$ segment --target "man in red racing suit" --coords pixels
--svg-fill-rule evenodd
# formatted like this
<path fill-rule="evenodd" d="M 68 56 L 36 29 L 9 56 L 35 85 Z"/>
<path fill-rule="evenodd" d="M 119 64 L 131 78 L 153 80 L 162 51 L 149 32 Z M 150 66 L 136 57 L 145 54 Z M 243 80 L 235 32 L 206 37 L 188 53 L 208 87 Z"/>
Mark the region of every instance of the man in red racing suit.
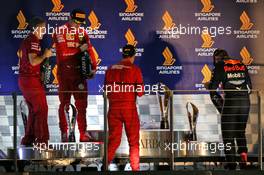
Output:
<path fill-rule="evenodd" d="M 45 21 L 38 17 L 34 17 L 31 22 L 32 31 L 34 28 L 34 32 L 30 33 L 28 37 L 24 39 L 22 43 L 18 52 L 19 60 L 19 87 L 23 95 L 28 106 L 29 112 L 26 128 L 25 135 L 21 141 L 21 145 L 30 146 L 37 143 L 43 143 L 47 144 L 49 137 L 48 125 L 47 121 L 48 113 L 48 106 L 47 104 L 45 90 L 41 80 L 41 64 L 45 58 L 52 57 L 52 53 L 50 49 L 46 49 L 43 55 L 41 53 L 40 40 L 42 39 L 45 32 L 43 30 L 45 27 Z"/>
<path fill-rule="evenodd" d="M 126 45 L 123 49 L 123 60 L 117 64 L 112 66 L 107 70 L 105 80 L 105 88 L 109 101 L 108 121 L 109 127 L 108 159 L 108 163 L 110 163 L 114 157 L 115 151 L 119 147 L 121 139 L 122 133 L 123 123 L 125 126 L 125 130 L 127 135 L 130 148 L 130 158 L 131 166 L 133 171 L 139 171 L 139 134 L 140 124 L 139 117 L 137 112 L 136 101 L 137 96 L 142 96 L 144 93 L 143 81 L 142 74 L 140 68 L 133 64 L 135 57 L 135 50 L 134 46 L 130 45 Z"/>
<path fill-rule="evenodd" d="M 80 24 L 85 23 L 85 13 L 78 9 L 74 9 L 71 14 L 71 18 L 69 22 L 59 28 L 59 34 L 58 32 L 53 35 L 54 42 L 56 47 L 57 63 L 58 68 L 57 70 L 57 74 L 59 85 L 59 98 L 60 102 L 59 111 L 59 116 L 62 142 L 67 142 L 68 140 L 67 136 L 68 128 L 66 118 L 64 111 L 65 105 L 70 103 L 71 95 L 73 95 L 75 102 L 76 107 L 78 112 L 77 121 L 80 134 L 80 142 L 88 142 L 91 138 L 86 131 L 87 124 L 86 123 L 86 117 L 87 99 L 88 95 L 86 78 L 82 77 L 81 73 L 80 62 L 78 55 L 82 52 L 87 51 L 91 58 L 92 66 L 92 71 L 95 75 L 96 67 L 96 61 L 89 38 L 85 30 L 80 28 Z M 82 43 L 81 39 L 84 39 L 85 43 Z"/>

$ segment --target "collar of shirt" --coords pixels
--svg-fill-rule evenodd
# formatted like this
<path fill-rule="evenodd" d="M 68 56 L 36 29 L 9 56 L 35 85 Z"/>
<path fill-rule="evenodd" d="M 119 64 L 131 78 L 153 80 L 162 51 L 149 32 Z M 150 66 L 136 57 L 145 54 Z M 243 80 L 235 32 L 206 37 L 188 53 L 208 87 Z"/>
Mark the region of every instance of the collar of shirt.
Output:
<path fill-rule="evenodd" d="M 126 65 L 130 65 L 128 66 L 133 65 L 130 61 L 129 59 L 124 59 L 120 61 L 120 64 Z"/>

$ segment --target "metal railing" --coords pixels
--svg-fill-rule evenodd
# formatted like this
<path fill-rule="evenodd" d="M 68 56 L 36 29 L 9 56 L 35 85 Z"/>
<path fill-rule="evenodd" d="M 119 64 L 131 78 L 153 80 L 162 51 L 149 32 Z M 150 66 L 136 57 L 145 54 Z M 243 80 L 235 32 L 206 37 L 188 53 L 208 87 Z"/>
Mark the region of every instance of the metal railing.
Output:
<path fill-rule="evenodd" d="M 208 96 L 208 91 L 194 91 L 177 90 L 173 91 L 174 96 L 170 96 L 169 109 L 169 126 L 170 124 L 169 130 L 170 134 L 169 138 L 171 143 L 174 143 L 176 138 L 174 133 L 175 131 L 175 125 L 174 127 L 175 122 L 177 123 L 175 116 L 177 116 L 178 109 L 175 108 L 174 103 L 175 98 L 174 97 L 180 96 L 184 94 L 194 94 L 199 95 L 207 94 Z M 19 162 L 18 155 L 18 142 L 17 138 L 18 134 L 17 128 L 18 122 L 18 111 L 17 107 L 18 101 L 17 97 L 22 95 L 18 93 L 13 92 L 15 93 L 9 93 L 12 95 L 13 109 L 13 147 L 14 153 L 12 159 L 14 163 L 14 171 L 18 172 L 18 160 Z M 251 92 L 256 96 L 256 104 L 255 104 L 257 111 L 256 111 L 258 118 L 258 134 L 258 161 L 259 169 L 263 171 L 263 161 L 262 163 L 263 155 L 263 146 L 262 148 L 263 140 L 262 132 L 263 130 L 261 124 L 262 123 L 261 116 L 262 113 L 261 108 L 262 103 L 261 99 L 262 97 L 261 91 L 255 91 Z M 105 166 L 104 171 L 106 171 L 108 166 L 107 165 L 108 159 L 107 161 L 108 135 L 107 117 L 108 107 L 108 100 L 106 95 L 105 93 L 102 99 L 103 99 L 103 115 L 104 115 L 103 119 L 104 123 L 103 130 L 104 146 L 103 163 Z M 174 160 L 177 159 L 177 158 L 172 148 L 170 152 L 168 159 L 169 166 L 171 170 L 175 170 L 175 163 L 178 162 Z M 197 103 L 202 103 L 202 101 L 197 101 Z M 158 107 L 158 102 L 156 102 L 156 106 Z M 157 97 L 153 97 L 154 100 Z M 89 110 L 88 112 L 88 117 L 89 115 Z M 141 100 L 140 98 L 139 101 Z M 181 105 L 184 106 L 186 105 Z"/>

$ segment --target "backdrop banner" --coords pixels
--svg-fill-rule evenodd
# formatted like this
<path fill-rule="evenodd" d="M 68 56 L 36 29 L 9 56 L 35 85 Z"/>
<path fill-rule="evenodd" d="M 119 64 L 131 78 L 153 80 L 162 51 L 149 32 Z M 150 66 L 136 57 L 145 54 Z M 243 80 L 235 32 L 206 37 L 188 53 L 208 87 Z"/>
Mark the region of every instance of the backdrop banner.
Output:
<path fill-rule="evenodd" d="M 121 59 L 121 49 L 126 43 L 133 44 L 136 48 L 136 63 L 142 70 L 145 84 L 152 85 L 161 82 L 167 85 L 170 89 L 191 90 L 198 90 L 205 89 L 203 83 L 210 80 L 213 66 L 212 56 L 215 49 L 220 48 L 226 49 L 233 58 L 242 59 L 244 63 L 249 65 L 249 71 L 255 84 L 259 81 L 263 71 L 260 65 L 264 62 L 257 54 L 262 46 L 255 43 L 264 43 L 263 31 L 264 21 L 256 12 L 263 13 L 264 1 L 260 0 L 140 0 L 77 0 L 73 1 L 67 0 L 7 0 L 1 6 L 1 26 L 0 31 L 1 35 L 0 84 L 0 92 L 10 92 L 19 91 L 17 80 L 18 74 L 18 59 L 17 52 L 21 41 L 29 34 L 28 26 L 30 19 L 34 16 L 41 16 L 47 20 L 47 34 L 42 42 L 43 48 L 52 46 L 51 35 L 55 27 L 65 24 L 69 18 L 71 10 L 79 8 L 85 11 L 87 15 L 85 27 L 91 39 L 97 60 L 98 68 L 97 75 L 93 80 L 89 80 L 89 93 L 95 95 L 102 94 L 100 88 L 104 81 L 104 75 L 107 68 Z M 52 65 L 52 77 L 46 87 L 48 93 L 56 93 L 58 87 L 56 75 L 57 68 L 55 57 L 51 57 L 50 61 Z"/>

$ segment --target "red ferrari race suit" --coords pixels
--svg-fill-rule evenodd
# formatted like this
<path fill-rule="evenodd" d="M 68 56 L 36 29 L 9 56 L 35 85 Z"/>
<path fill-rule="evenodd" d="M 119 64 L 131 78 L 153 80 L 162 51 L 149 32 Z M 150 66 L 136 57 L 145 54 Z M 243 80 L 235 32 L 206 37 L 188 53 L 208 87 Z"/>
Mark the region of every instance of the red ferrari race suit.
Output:
<path fill-rule="evenodd" d="M 78 55 L 82 52 L 79 48 L 81 42 L 79 36 L 84 36 L 85 40 L 88 45 L 88 52 L 91 58 L 92 66 L 92 70 L 96 70 L 96 61 L 89 38 L 87 34 L 84 30 L 82 31 L 75 30 L 71 27 L 69 23 L 67 23 L 60 27 L 59 33 L 54 33 L 53 37 L 56 48 L 57 62 L 58 69 L 57 74 L 59 85 L 59 101 L 60 99 L 59 113 L 60 127 L 62 134 L 66 134 L 68 129 L 64 108 L 66 104 L 70 103 L 71 96 L 72 94 L 75 100 L 75 105 L 78 111 L 77 121 L 81 139 L 84 135 L 87 127 L 86 120 L 87 96 L 88 96 L 86 79 L 82 77 L 81 73 L 80 62 Z"/>
<path fill-rule="evenodd" d="M 28 54 L 36 53 L 39 57 L 41 51 L 39 39 L 31 33 L 27 38 L 23 40 L 20 49 L 21 56 L 19 62 L 19 86 L 21 91 L 28 105 L 29 113 L 25 134 L 21 142 L 22 145 L 32 145 L 32 143 L 47 143 L 49 138 L 49 134 L 47 121 L 48 113 L 48 109 L 44 87 L 41 81 L 40 64 L 34 66 L 29 62 Z"/>
<path fill-rule="evenodd" d="M 142 74 L 140 68 L 133 64 L 128 60 L 123 60 L 116 65 L 111 66 L 111 68 L 107 70 L 105 80 L 105 90 L 109 92 L 107 94 L 109 101 L 108 121 L 109 127 L 109 132 L 108 155 L 108 164 L 112 161 L 114 157 L 116 149 L 119 147 L 121 139 L 122 133 L 123 124 L 125 125 L 125 129 L 129 144 L 130 150 L 130 158 L 131 166 L 133 171 L 139 171 L 139 134 L 140 124 L 139 117 L 137 112 L 136 101 L 137 96 L 142 96 L 144 93 L 143 81 Z"/>

